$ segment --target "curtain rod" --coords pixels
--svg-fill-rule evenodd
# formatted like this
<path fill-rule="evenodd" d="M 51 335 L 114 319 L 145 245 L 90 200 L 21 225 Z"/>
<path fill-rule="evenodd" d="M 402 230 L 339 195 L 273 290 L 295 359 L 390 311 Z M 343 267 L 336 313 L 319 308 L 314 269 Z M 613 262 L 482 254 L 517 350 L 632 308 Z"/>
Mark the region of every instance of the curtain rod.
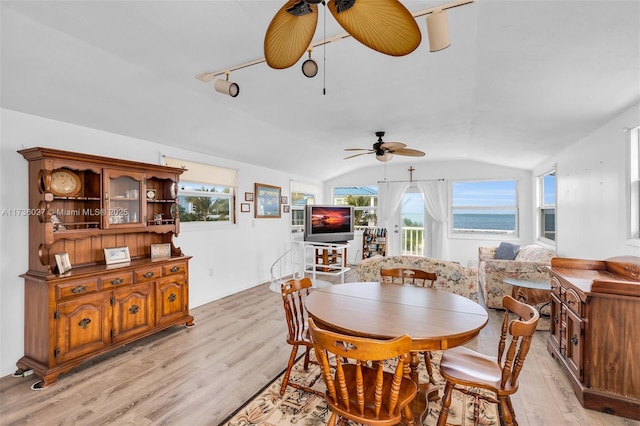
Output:
<path fill-rule="evenodd" d="M 416 182 L 420 182 L 439 181 L 445 181 L 445 179 L 443 178 L 440 178 L 436 179 L 432 179 L 412 180 L 405 180 L 385 181 L 387 180 L 381 181 L 376 182 L 378 183 L 402 183 L 407 182 L 411 183 Z"/>

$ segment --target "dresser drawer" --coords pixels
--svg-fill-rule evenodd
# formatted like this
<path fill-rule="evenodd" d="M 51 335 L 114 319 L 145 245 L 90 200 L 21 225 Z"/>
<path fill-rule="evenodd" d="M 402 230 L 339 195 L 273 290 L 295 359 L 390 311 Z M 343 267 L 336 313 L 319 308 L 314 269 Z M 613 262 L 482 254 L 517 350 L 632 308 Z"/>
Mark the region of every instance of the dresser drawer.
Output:
<path fill-rule="evenodd" d="M 569 309 L 577 315 L 581 317 L 581 302 L 579 297 L 577 293 L 572 289 L 567 289 L 564 295 L 564 300 Z"/>
<path fill-rule="evenodd" d="M 168 276 L 177 274 L 182 273 L 186 273 L 187 267 L 187 263 L 185 262 L 182 262 L 178 263 L 171 264 L 165 265 L 164 264 L 162 268 L 163 270 L 163 276 Z"/>
<path fill-rule="evenodd" d="M 162 275 L 162 269 L 159 265 L 158 267 L 147 268 L 134 271 L 134 283 L 138 283 L 150 281 L 160 278 Z"/>
<path fill-rule="evenodd" d="M 132 272 L 119 272 L 121 273 L 116 273 L 102 276 L 101 278 L 102 288 L 106 290 L 113 287 L 117 286 L 126 285 L 130 285 L 132 282 Z"/>
<path fill-rule="evenodd" d="M 560 282 L 556 277 L 552 276 L 550 280 L 551 290 L 551 292 L 557 296 L 559 299 L 561 296 L 562 287 L 560 283 Z"/>
<path fill-rule="evenodd" d="M 55 288 L 56 290 L 56 298 L 57 300 L 65 298 L 73 297 L 90 293 L 96 292 L 98 289 L 98 279 L 90 279 L 92 280 L 77 281 L 61 284 L 57 284 Z"/>

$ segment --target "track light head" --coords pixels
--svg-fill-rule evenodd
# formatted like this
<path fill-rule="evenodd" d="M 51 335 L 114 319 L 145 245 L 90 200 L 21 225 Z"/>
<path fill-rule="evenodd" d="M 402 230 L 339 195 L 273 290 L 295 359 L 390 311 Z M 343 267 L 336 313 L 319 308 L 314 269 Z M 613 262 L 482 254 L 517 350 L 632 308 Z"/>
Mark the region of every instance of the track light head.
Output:
<path fill-rule="evenodd" d="M 239 93 L 240 89 L 238 84 L 230 81 L 228 81 L 229 74 L 227 73 L 227 80 L 216 79 L 214 83 L 214 87 L 217 92 L 222 93 L 228 95 L 232 97 L 237 97 Z"/>
<path fill-rule="evenodd" d="M 442 50 L 450 46 L 450 42 L 448 26 L 448 17 L 447 10 L 440 9 L 431 13 L 426 16 L 427 28 L 430 51 L 434 52 Z"/>

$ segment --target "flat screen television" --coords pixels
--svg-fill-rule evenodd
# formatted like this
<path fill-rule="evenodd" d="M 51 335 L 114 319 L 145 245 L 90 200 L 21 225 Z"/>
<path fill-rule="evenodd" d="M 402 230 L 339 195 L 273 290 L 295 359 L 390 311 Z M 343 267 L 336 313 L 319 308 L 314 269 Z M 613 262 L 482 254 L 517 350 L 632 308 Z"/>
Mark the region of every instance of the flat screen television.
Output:
<path fill-rule="evenodd" d="M 337 206 L 307 205 L 305 212 L 305 227 L 304 240 L 312 242 L 335 243 L 345 242 L 354 239 L 354 210 L 352 206 Z"/>

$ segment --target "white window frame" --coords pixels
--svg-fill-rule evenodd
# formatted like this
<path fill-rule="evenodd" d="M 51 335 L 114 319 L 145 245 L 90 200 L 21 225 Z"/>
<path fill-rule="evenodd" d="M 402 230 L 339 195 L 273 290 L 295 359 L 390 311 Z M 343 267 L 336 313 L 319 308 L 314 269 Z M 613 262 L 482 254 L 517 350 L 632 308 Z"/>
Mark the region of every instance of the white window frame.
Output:
<path fill-rule="evenodd" d="M 227 199 L 229 206 L 228 220 L 190 221 L 180 221 L 180 226 L 182 231 L 219 228 L 235 226 L 237 221 L 236 214 L 237 170 L 229 168 L 191 161 L 162 155 L 162 164 L 174 167 L 180 167 L 186 170 L 181 176 L 179 184 L 178 197 L 208 197 L 214 199 Z M 222 188 L 223 192 L 217 192 L 201 191 L 190 189 L 199 185 L 213 186 L 215 189 Z"/>
<path fill-rule="evenodd" d="M 640 126 L 628 130 L 627 157 L 629 160 L 627 164 L 627 232 L 627 244 L 633 246 L 640 247 Z"/>
<path fill-rule="evenodd" d="M 519 238 L 520 220 L 519 192 L 520 180 L 513 178 L 502 178 L 500 179 L 474 179 L 456 180 L 450 181 L 449 188 L 449 236 L 455 238 L 477 238 L 480 236 L 490 239 L 511 239 L 515 240 Z M 454 188 L 455 184 L 464 183 L 478 183 L 481 182 L 515 182 L 515 206 L 508 205 L 484 206 L 454 206 Z M 454 228 L 454 212 L 457 210 L 476 210 L 480 211 L 484 210 L 488 211 L 493 210 L 514 210 L 515 216 L 515 227 L 514 231 L 493 230 L 463 230 Z"/>
<path fill-rule="evenodd" d="M 557 218 L 557 185 L 558 179 L 556 167 L 555 166 L 537 177 L 537 205 L 536 220 L 537 224 L 536 226 L 537 240 L 547 245 L 556 246 L 557 236 L 558 231 L 557 226 L 558 223 Z M 545 237 L 543 231 L 543 214 L 544 210 L 550 210 L 554 209 L 554 219 L 555 239 L 550 239 Z M 555 199 L 553 204 L 546 204 L 545 202 L 544 181 L 545 177 L 552 174 L 555 176 Z"/>

